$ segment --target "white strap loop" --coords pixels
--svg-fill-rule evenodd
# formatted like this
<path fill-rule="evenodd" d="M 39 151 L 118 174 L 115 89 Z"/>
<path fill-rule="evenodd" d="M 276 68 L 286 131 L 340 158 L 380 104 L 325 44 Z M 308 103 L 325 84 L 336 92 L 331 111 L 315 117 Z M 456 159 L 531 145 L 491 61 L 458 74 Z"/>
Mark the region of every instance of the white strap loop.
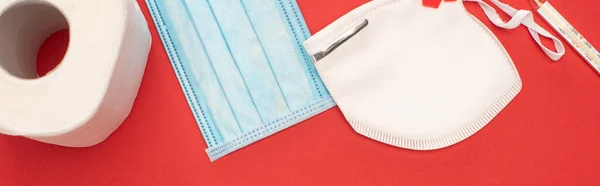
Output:
<path fill-rule="evenodd" d="M 541 48 L 548 56 L 550 58 L 555 61 L 559 60 L 565 53 L 565 48 L 561 41 L 536 23 L 534 20 L 533 13 L 528 10 L 518 10 L 512 7 L 497 0 L 489 0 L 496 5 L 502 10 L 512 17 L 508 22 L 504 22 L 494 8 L 489 5 L 482 0 L 462 0 L 468 2 L 477 2 L 481 7 L 488 18 L 493 24 L 499 27 L 507 29 L 513 29 L 517 27 L 521 24 L 527 27 L 530 33 L 534 39 Z M 545 37 L 553 40 L 555 48 L 557 52 L 552 51 L 543 45 L 540 39 L 539 34 Z"/>

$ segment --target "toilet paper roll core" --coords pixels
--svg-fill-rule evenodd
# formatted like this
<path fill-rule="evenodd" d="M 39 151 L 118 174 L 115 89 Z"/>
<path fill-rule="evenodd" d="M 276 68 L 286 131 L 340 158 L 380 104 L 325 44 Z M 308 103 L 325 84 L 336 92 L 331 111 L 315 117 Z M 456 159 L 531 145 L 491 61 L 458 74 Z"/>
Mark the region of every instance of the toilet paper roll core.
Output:
<path fill-rule="evenodd" d="M 50 3 L 42 1 L 22 1 L 9 6 L 0 16 L 0 66 L 7 72 L 16 78 L 29 79 L 35 79 L 39 77 L 36 70 L 36 62 L 38 49 L 50 35 L 58 31 L 69 28 L 68 22 L 62 12 Z"/>

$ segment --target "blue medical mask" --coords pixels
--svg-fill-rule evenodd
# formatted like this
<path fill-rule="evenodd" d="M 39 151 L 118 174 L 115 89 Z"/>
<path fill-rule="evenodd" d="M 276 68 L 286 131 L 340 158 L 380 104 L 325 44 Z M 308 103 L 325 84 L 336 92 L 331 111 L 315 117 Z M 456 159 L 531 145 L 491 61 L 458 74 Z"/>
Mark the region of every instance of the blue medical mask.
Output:
<path fill-rule="evenodd" d="M 336 105 L 323 84 L 302 44 L 310 35 L 295 0 L 146 0 L 164 45 L 195 117 L 208 146 L 207 153 L 212 161 L 320 113 Z"/>

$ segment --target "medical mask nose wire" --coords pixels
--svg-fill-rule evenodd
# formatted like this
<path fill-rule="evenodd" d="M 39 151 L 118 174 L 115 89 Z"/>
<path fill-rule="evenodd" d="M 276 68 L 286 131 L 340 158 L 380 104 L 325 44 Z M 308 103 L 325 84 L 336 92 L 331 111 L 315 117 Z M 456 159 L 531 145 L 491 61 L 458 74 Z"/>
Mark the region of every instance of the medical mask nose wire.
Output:
<path fill-rule="evenodd" d="M 365 19 L 362 21 L 357 25 L 348 30 L 340 35 L 339 37 L 335 39 L 333 43 L 323 50 L 313 55 L 313 58 L 315 62 L 317 62 L 325 57 L 336 49 L 351 38 L 357 34 L 369 24 L 369 20 Z"/>

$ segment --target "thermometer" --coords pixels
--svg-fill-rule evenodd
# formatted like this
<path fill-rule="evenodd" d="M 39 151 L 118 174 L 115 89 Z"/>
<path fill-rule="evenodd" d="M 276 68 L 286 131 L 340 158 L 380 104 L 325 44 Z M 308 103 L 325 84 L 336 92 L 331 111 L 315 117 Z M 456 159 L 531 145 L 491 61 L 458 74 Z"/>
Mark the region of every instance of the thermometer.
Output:
<path fill-rule="evenodd" d="M 533 5 L 540 16 L 556 31 L 569 43 L 569 45 L 575 49 L 581 57 L 585 59 L 588 63 L 596 72 L 600 74 L 600 54 L 579 32 L 546 0 L 531 0 Z"/>

